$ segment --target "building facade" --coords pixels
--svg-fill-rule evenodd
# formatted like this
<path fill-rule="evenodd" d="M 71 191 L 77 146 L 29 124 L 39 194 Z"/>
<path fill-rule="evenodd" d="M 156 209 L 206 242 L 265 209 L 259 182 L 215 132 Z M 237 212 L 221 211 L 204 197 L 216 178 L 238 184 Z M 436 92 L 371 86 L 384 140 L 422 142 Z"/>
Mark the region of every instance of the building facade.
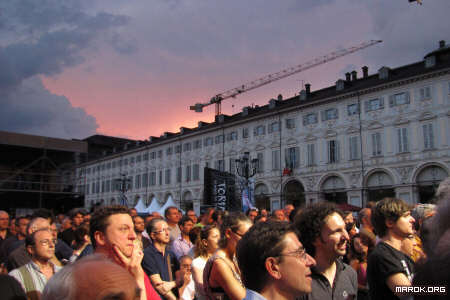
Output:
<path fill-rule="evenodd" d="M 449 148 L 450 136 L 449 120 L 450 114 L 450 49 L 442 40 L 438 49 L 426 55 L 424 60 L 394 69 L 383 67 L 370 76 L 367 67 L 363 67 L 361 77 L 354 71 L 336 81 L 336 85 L 315 91 L 307 84 L 298 96 L 284 100 L 280 96 L 263 106 L 244 107 L 242 112 L 231 116 L 218 115 L 213 123 L 199 122 L 196 128 L 182 128 L 176 133 L 167 132 L 159 137 L 153 137 L 138 147 L 107 154 L 100 158 L 79 165 L 77 169 L 78 191 L 85 194 L 85 204 L 88 208 L 97 203 L 109 204 L 117 203 L 121 193 L 116 183 L 122 177 L 131 179 L 127 195 L 131 206 L 141 197 L 147 205 L 154 197 L 163 204 L 170 196 L 183 208 L 202 204 L 203 192 L 203 167 L 209 167 L 236 174 L 236 160 L 249 151 L 251 158 L 258 158 L 258 169 L 254 179 L 257 206 L 274 210 L 287 203 L 302 205 L 321 200 L 326 200 L 363 207 L 367 201 L 376 201 L 386 196 L 396 196 L 412 204 L 431 201 L 435 190 L 440 181 L 449 176 L 450 164 Z"/>

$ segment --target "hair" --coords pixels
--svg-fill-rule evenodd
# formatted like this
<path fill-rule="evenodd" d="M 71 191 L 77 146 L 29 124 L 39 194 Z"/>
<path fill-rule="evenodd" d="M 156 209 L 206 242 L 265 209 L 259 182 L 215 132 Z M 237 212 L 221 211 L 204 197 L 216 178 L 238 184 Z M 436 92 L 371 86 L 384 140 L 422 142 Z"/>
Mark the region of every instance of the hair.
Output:
<path fill-rule="evenodd" d="M 207 256 L 207 246 L 205 246 L 202 242 L 202 241 L 207 239 L 214 228 L 218 230 L 217 226 L 213 225 L 208 225 L 201 228 L 201 229 L 199 233 L 195 242 L 194 255 L 196 257 L 200 256 L 205 257 Z M 199 228 L 201 227 L 197 227 L 195 228 Z M 191 232 L 193 231 L 192 229 Z"/>
<path fill-rule="evenodd" d="M 30 231 L 35 231 L 36 229 L 36 223 L 42 222 L 42 221 L 46 222 L 47 220 L 47 219 L 40 217 L 36 217 L 31 219 L 27 226 L 26 233 L 27 231 L 27 235 L 28 235 Z"/>
<path fill-rule="evenodd" d="M 94 249 L 96 248 L 95 233 L 98 231 L 104 233 L 109 224 L 108 220 L 111 215 L 121 214 L 125 214 L 129 215 L 129 210 L 127 207 L 119 205 L 113 205 L 109 206 L 105 206 L 98 209 L 93 212 L 90 222 L 90 236 L 92 245 Z"/>
<path fill-rule="evenodd" d="M 220 228 L 221 235 L 221 239 L 219 241 L 219 247 L 221 248 L 225 248 L 228 242 L 227 238 L 225 234 L 225 233 L 228 228 L 235 232 L 243 222 L 245 222 L 252 223 L 250 219 L 242 213 L 240 212 L 232 212 L 224 216 L 222 224 Z"/>
<path fill-rule="evenodd" d="M 20 217 L 16 217 L 15 221 L 15 225 L 18 226 L 20 225 L 20 220 L 27 219 L 25 220 L 29 220 L 31 219 L 27 216 L 18 216 Z"/>
<path fill-rule="evenodd" d="M 181 262 L 185 259 L 190 259 L 192 262 L 193 258 L 191 256 L 187 255 L 183 255 L 178 259 L 180 266 L 181 264 Z"/>
<path fill-rule="evenodd" d="M 296 207 L 290 212 L 289 216 L 289 220 L 290 222 L 294 222 L 295 217 L 298 215 L 300 215 L 304 208 L 302 207 Z"/>
<path fill-rule="evenodd" d="M 338 209 L 334 203 L 326 202 L 321 202 L 312 204 L 303 210 L 301 214 L 297 216 L 294 220 L 294 227 L 298 230 L 299 234 L 299 238 L 302 243 L 306 249 L 307 253 L 314 257 L 316 250 L 313 244 L 316 239 L 320 236 L 322 228 L 326 222 L 327 217 L 335 213 L 336 213 L 342 216 L 342 213 L 340 209 Z"/>
<path fill-rule="evenodd" d="M 215 223 L 219 223 L 218 222 L 220 218 L 223 222 L 223 218 L 227 215 L 228 215 L 228 212 L 226 211 L 218 210 L 214 210 L 214 211 L 211 217 L 212 217 L 212 218 Z"/>
<path fill-rule="evenodd" d="M 192 228 L 189 233 L 189 238 L 191 242 L 191 243 L 195 245 L 201 230 L 202 230 L 202 227 L 198 226 Z"/>
<path fill-rule="evenodd" d="M 2 292 L 1 290 L 2 295 L 5 299 L 18 300 L 26 300 L 28 299 L 21 285 L 18 281 L 18 280 L 11 276 L 7 274 L 0 274 L 0 285 L 2 288 Z"/>
<path fill-rule="evenodd" d="M 48 209 L 42 208 L 35 210 L 32 215 L 32 218 L 34 218 L 41 217 L 39 218 L 49 219 L 50 224 L 53 224 L 55 217 L 52 211 Z"/>
<path fill-rule="evenodd" d="M 35 231 L 31 234 L 27 235 L 25 238 L 25 247 L 32 246 L 34 247 L 36 245 L 36 241 L 35 237 L 38 232 L 46 231 L 50 233 L 52 232 L 48 229 L 50 228 L 41 228 Z"/>
<path fill-rule="evenodd" d="M 45 286 L 44 291 L 43 289 L 41 300 L 74 300 L 76 293 L 76 284 L 74 276 L 76 268 L 81 265 L 85 263 L 97 261 L 100 262 L 106 262 L 113 263 L 102 255 L 98 254 L 92 254 L 84 257 L 72 264 L 67 265 L 51 277 Z"/>
<path fill-rule="evenodd" d="M 367 212 L 373 210 L 370 208 L 366 208 L 368 207 L 361 209 L 358 213 L 358 220 L 357 218 L 358 224 L 362 225 L 362 222 L 363 218 L 367 217 L 368 216 Z"/>
<path fill-rule="evenodd" d="M 151 233 L 155 231 L 156 225 L 157 223 L 162 222 L 166 222 L 166 220 L 164 218 L 160 217 L 155 217 L 147 224 L 146 229 L 147 232 L 150 238 L 152 239 L 151 237 Z"/>
<path fill-rule="evenodd" d="M 278 257 L 281 253 L 285 246 L 283 242 L 285 235 L 291 232 L 296 232 L 290 223 L 283 221 L 270 221 L 268 222 L 260 222 L 251 227 L 238 243 L 236 252 L 239 267 L 245 287 L 260 292 L 266 284 L 269 278 L 267 271 L 265 267 L 265 262 L 268 257 Z"/>
<path fill-rule="evenodd" d="M 402 200 L 397 198 L 387 197 L 378 202 L 372 212 L 371 220 L 377 234 L 382 238 L 387 235 L 387 230 L 386 221 L 391 221 L 395 222 L 404 214 L 411 210 L 408 204 Z"/>
<path fill-rule="evenodd" d="M 421 224 L 424 220 L 432 215 L 432 214 L 436 209 L 436 205 L 434 204 L 428 204 L 430 203 L 424 204 L 421 203 L 417 205 L 411 210 L 411 215 L 415 220 L 414 227 L 417 232 L 421 232 Z"/>
<path fill-rule="evenodd" d="M 185 223 L 190 221 L 191 222 L 193 223 L 189 216 L 185 215 L 180 219 L 180 221 L 178 223 L 179 226 L 183 226 L 184 228 Z"/>
<path fill-rule="evenodd" d="M 170 206 L 166 208 L 164 212 L 164 216 L 166 219 L 169 213 L 170 209 L 176 209 L 178 212 L 178 208 L 174 206 Z"/>
<path fill-rule="evenodd" d="M 76 250 L 80 249 L 84 244 L 85 242 L 84 236 L 89 235 L 89 228 L 87 225 L 83 225 L 74 230 L 74 243 L 73 248 Z"/>
<path fill-rule="evenodd" d="M 257 208 L 250 208 L 248 209 L 247 210 L 245 214 L 247 215 L 245 216 L 249 216 L 250 212 L 254 211 L 258 213 L 259 213 Z"/>

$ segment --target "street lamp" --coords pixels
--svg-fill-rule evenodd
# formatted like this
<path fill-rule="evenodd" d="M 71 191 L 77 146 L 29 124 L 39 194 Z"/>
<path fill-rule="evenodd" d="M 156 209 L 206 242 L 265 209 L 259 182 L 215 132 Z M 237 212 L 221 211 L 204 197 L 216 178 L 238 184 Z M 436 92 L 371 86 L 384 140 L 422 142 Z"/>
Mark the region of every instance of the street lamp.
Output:
<path fill-rule="evenodd" d="M 120 193 L 121 191 L 120 200 L 120 204 L 124 206 L 128 207 L 126 193 L 129 189 L 131 184 L 131 179 L 130 179 L 125 176 L 127 175 L 123 173 L 119 175 L 122 177 L 113 180 L 115 186 L 119 187 Z"/>
<path fill-rule="evenodd" d="M 244 152 L 244 155 L 239 159 L 235 160 L 236 164 L 237 174 L 245 179 L 244 183 L 248 193 L 248 199 L 250 200 L 251 198 L 249 186 L 249 178 L 253 177 L 256 174 L 258 170 L 259 161 L 257 158 L 251 159 L 250 158 L 250 153 L 248 152 Z"/>

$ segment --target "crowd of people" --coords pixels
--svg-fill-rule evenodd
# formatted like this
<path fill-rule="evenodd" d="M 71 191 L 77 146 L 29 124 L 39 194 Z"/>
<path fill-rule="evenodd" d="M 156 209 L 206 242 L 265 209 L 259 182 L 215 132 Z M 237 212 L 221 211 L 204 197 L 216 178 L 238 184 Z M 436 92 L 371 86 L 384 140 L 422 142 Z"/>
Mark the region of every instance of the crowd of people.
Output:
<path fill-rule="evenodd" d="M 18 216 L 12 220 L 6 211 L 0 211 L 0 287 L 2 299 L 41 299 L 45 300 L 68 299 L 170 299 L 197 300 L 342 299 L 446 299 L 448 294 L 407 293 L 397 287 L 424 286 L 440 286 L 448 289 L 450 257 L 450 178 L 441 183 L 436 195 L 437 204 L 419 204 L 412 207 L 399 198 L 385 198 L 375 203 L 370 203 L 358 212 L 342 211 L 333 203 L 320 202 L 301 208 L 289 204 L 270 213 L 266 210 L 250 209 L 245 213 L 220 211 L 210 208 L 198 217 L 192 209 L 183 214 L 177 207 L 168 207 L 162 216 L 157 213 L 139 216 L 136 210 L 117 205 L 100 207 L 92 212 L 81 209 L 74 209 L 67 213 L 54 216 L 51 210 L 39 209 L 29 216 Z"/>

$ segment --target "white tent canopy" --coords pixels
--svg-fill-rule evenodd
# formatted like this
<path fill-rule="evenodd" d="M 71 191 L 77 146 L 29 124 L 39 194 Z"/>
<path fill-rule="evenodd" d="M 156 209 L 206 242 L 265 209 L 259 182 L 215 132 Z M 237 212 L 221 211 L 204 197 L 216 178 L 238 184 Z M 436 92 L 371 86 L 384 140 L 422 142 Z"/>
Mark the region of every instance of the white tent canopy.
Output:
<path fill-rule="evenodd" d="M 164 213 L 165 209 L 171 206 L 177 207 L 178 209 L 178 204 L 177 206 L 173 199 L 171 195 L 169 195 L 167 200 L 164 205 L 160 208 L 158 212 L 163 216 L 164 216 Z"/>
<path fill-rule="evenodd" d="M 135 207 L 134 207 L 139 215 L 139 213 L 146 213 L 146 207 L 144 203 L 143 204 L 143 200 L 142 197 L 140 197 Z"/>
<path fill-rule="evenodd" d="M 149 214 L 156 211 L 157 212 L 159 212 L 160 208 L 161 208 L 156 198 L 157 197 L 153 197 L 150 204 L 146 209 L 145 212 Z"/>

